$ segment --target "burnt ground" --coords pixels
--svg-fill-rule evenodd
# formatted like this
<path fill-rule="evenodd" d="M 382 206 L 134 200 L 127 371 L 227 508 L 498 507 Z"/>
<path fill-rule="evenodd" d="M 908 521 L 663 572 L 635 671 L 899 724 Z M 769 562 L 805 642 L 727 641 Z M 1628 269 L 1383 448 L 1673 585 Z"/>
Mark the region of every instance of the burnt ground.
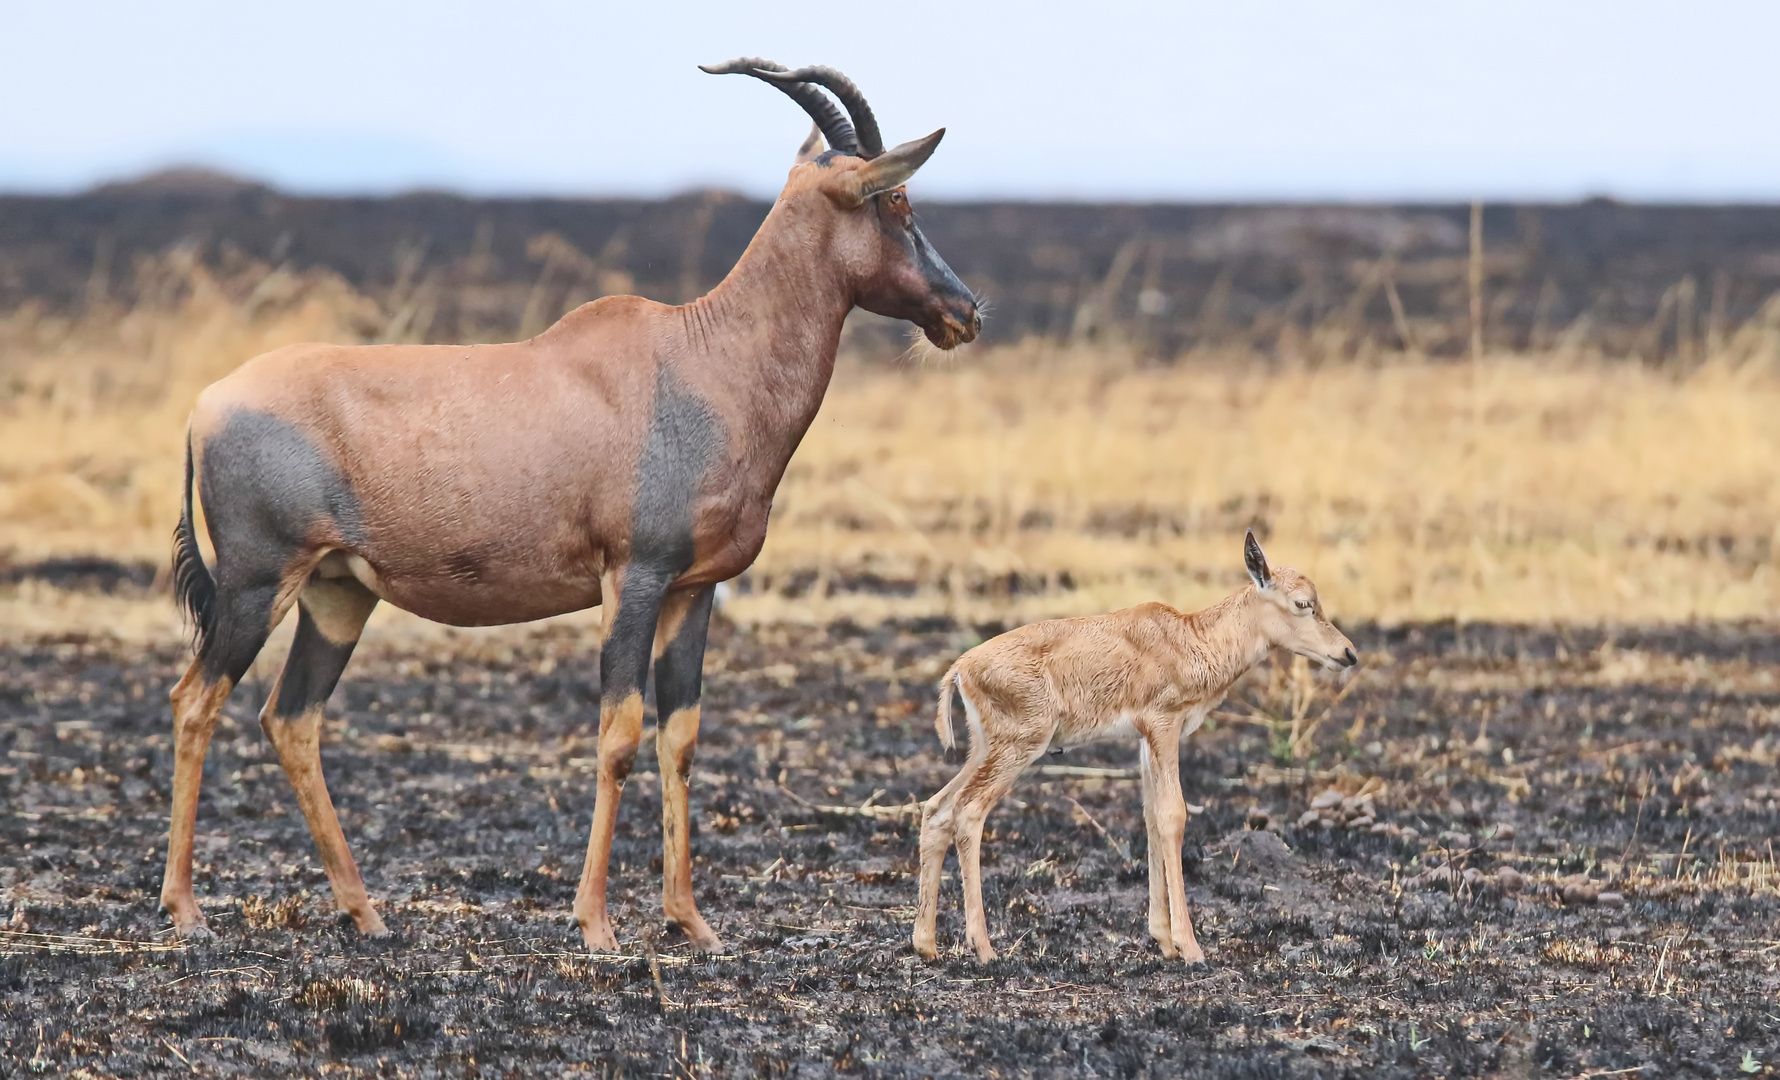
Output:
<path fill-rule="evenodd" d="M 588 957 L 569 914 L 592 802 L 593 655 L 575 631 L 380 653 L 372 641 L 333 700 L 326 768 L 349 837 L 395 937 L 373 943 L 339 924 L 295 803 L 253 719 L 265 683 L 249 681 L 231 701 L 209 758 L 199 824 L 199 892 L 217 936 L 182 947 L 156 910 L 171 759 L 166 694 L 181 656 L 74 638 L 0 654 L 0 1074 L 674 1075 L 1769 1076 L 1780 1067 L 1780 878 L 1770 843 L 1780 828 L 1780 637 L 1767 627 L 1707 626 L 1616 633 L 1443 626 L 1354 632 L 1369 664 L 1345 698 L 1280 666 L 1252 677 L 1184 753 L 1188 799 L 1205 807 L 1188 828 L 1188 895 L 1210 964 L 1192 970 L 1162 959 L 1145 936 L 1144 838 L 1130 749 L 1110 746 L 1046 760 L 1077 772 L 1030 775 L 992 818 L 985 848 L 986 898 L 1001 959 L 982 967 L 963 955 L 956 880 L 946 881 L 940 964 L 920 963 L 908 947 L 915 825 L 898 811 L 950 775 L 930 728 L 931 683 L 971 635 L 948 628 L 716 630 L 694 796 L 697 895 L 730 953 L 696 958 L 658 916 L 658 788 L 647 742 L 622 808 L 612 900 L 625 957 Z M 1382 831 L 1296 822 L 1319 792 L 1369 789 Z M 1244 829 L 1270 812 L 1285 845 Z"/>

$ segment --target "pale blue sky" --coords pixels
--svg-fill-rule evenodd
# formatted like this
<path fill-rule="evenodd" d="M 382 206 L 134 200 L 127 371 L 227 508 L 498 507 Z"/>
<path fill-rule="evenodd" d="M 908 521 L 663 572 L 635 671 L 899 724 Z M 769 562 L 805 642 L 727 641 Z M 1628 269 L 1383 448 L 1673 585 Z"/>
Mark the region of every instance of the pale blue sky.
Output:
<path fill-rule="evenodd" d="M 707 185 L 771 194 L 808 125 L 788 99 L 752 79 L 704 76 L 694 66 L 746 54 L 841 67 L 863 86 L 893 143 L 947 125 L 949 138 L 915 185 L 927 195 L 1152 199 L 1568 199 L 1601 193 L 1631 199 L 1780 200 L 1780 2 L 1647 3 L 1634 0 L 1094 3 L 687 3 L 451 2 L 158 2 L 6 0 L 0 8 L 0 190 L 66 190 L 176 162 L 208 163 L 256 175 L 293 190 L 384 192 L 425 185 L 488 193 L 659 194 Z"/>

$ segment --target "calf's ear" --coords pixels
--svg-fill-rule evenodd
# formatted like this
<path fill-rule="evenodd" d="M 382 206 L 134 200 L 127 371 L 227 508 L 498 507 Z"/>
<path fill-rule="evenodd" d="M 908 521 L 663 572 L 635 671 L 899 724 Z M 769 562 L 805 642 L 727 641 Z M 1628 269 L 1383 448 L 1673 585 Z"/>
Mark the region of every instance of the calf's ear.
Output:
<path fill-rule="evenodd" d="M 1264 553 L 1251 528 L 1246 534 L 1244 546 L 1244 555 L 1247 572 L 1258 589 L 1266 590 L 1273 586 L 1273 579 Z"/>

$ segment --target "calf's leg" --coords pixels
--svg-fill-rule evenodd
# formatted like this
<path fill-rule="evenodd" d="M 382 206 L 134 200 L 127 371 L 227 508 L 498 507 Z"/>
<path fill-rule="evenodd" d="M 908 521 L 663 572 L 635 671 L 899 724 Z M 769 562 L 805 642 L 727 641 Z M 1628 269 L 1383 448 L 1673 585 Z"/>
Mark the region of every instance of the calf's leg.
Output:
<path fill-rule="evenodd" d="M 1175 952 L 1187 963 L 1200 963 L 1205 955 L 1196 940 L 1185 900 L 1182 854 L 1187 811 L 1179 780 L 1179 729 L 1172 725 L 1153 729 L 1145 739 L 1153 760 L 1155 783 L 1155 812 L 1162 845 L 1161 856 L 1165 871 L 1170 931 Z M 1152 851 L 1151 859 L 1158 855 Z"/>
<path fill-rule="evenodd" d="M 919 844 L 919 879 L 918 904 L 913 936 L 913 947 L 918 954 L 929 960 L 937 958 L 936 928 L 939 893 L 945 855 L 952 845 L 955 832 L 954 809 L 958 792 L 982 764 L 984 757 L 981 739 L 971 745 L 969 758 L 957 775 L 923 805 Z"/>
<path fill-rule="evenodd" d="M 1162 854 L 1165 845 L 1158 821 L 1156 805 L 1155 761 L 1146 740 L 1140 743 L 1140 768 L 1142 792 L 1142 805 L 1147 835 L 1149 891 L 1148 926 L 1152 938 L 1157 942 L 1164 957 L 1175 956 L 1170 923 L 1165 864 Z"/>
<path fill-rule="evenodd" d="M 1009 791 L 1024 768 L 1043 754 L 1045 742 L 1029 745 L 1010 742 L 989 746 L 983 762 L 959 793 L 955 810 L 954 835 L 965 898 L 967 940 L 983 963 L 994 959 L 996 954 L 989 940 L 981 891 L 980 843 L 986 817 L 995 804 Z"/>

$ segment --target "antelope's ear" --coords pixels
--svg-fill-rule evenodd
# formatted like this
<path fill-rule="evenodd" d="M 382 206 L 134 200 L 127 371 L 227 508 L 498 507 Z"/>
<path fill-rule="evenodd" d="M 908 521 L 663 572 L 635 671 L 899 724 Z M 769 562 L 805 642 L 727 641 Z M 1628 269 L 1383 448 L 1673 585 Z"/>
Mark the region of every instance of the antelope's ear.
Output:
<path fill-rule="evenodd" d="M 941 128 L 928 136 L 898 145 L 858 168 L 838 174 L 826 190 L 838 205 L 848 209 L 857 207 L 873 195 L 902 186 L 930 158 L 945 134 L 945 129 Z"/>
<path fill-rule="evenodd" d="M 1265 555 L 1251 528 L 1246 534 L 1244 546 L 1245 564 L 1249 575 L 1258 589 L 1266 590 L 1273 587 L 1273 579 Z"/>
<path fill-rule="evenodd" d="M 819 125 L 812 124 L 811 131 L 798 149 L 794 165 L 800 165 L 810 162 L 825 152 L 826 148 Z"/>

